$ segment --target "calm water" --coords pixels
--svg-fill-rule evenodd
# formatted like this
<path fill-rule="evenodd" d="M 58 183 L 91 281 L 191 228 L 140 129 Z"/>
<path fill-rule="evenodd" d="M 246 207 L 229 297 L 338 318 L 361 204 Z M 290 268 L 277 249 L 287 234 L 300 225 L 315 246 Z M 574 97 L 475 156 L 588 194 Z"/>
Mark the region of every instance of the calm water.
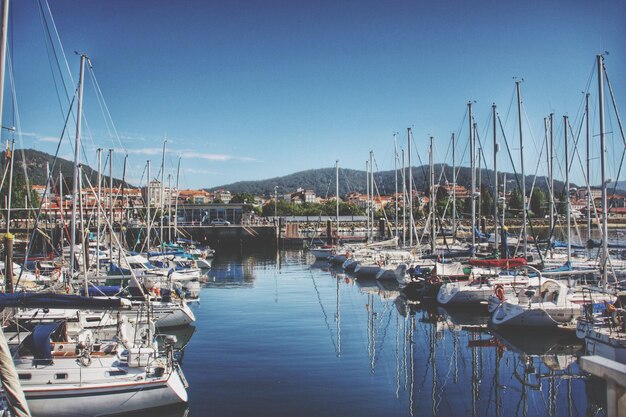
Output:
<path fill-rule="evenodd" d="M 447 312 L 441 308 L 410 305 L 392 285 L 382 286 L 375 281 L 359 281 L 313 261 L 311 255 L 301 251 L 286 251 L 279 254 L 220 255 L 214 260 L 208 283 L 202 291 L 200 302 L 191 305 L 197 318 L 196 329 L 184 352 L 182 366 L 189 383 L 189 416 L 359 416 L 590 416 L 603 415 L 604 388 L 602 383 L 582 375 L 577 364 L 582 348 L 578 342 L 556 334 L 518 334 L 500 337 L 481 329 L 488 317 L 465 311 Z M 185 410 L 176 409 L 163 414 L 183 415 Z"/>

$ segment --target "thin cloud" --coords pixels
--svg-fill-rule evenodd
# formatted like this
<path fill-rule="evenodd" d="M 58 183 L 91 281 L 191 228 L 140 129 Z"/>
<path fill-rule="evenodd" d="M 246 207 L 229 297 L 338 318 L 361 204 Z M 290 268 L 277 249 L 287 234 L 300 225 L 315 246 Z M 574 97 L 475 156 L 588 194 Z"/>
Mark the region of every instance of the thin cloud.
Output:
<path fill-rule="evenodd" d="M 38 142 L 49 143 L 58 143 L 59 141 L 59 137 L 47 135 L 43 135 L 35 132 L 17 131 L 16 133 L 20 136 L 24 138 L 31 138 Z"/>
<path fill-rule="evenodd" d="M 189 168 L 183 168 L 182 171 L 187 174 L 194 174 L 215 175 L 223 175 L 223 173 L 221 172 L 207 170 L 203 169 Z"/>
<path fill-rule="evenodd" d="M 162 154 L 163 149 L 160 147 L 158 148 L 148 148 L 134 149 L 118 150 L 123 153 L 125 153 L 124 152 L 130 155 L 158 155 Z"/>
<path fill-rule="evenodd" d="M 59 138 L 58 137 L 46 136 L 40 136 L 42 137 L 38 137 L 35 139 L 39 142 L 52 143 L 57 143 L 59 142 Z"/>
<path fill-rule="evenodd" d="M 235 160 L 248 162 L 253 161 L 259 161 L 255 158 L 220 154 L 202 153 L 190 151 L 181 151 L 177 153 L 181 158 L 198 159 L 202 159 L 210 161 L 226 161 Z"/>

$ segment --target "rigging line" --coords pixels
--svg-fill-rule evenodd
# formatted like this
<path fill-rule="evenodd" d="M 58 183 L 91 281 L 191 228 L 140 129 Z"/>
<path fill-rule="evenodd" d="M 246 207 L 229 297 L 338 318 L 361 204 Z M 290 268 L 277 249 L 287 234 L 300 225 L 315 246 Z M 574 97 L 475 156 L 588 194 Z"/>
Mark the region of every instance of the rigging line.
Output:
<path fill-rule="evenodd" d="M 508 122 L 508 118 L 510 114 L 516 95 L 516 89 L 514 86 L 513 90 L 509 104 L 509 106 L 506 113 L 504 125 L 505 127 Z M 499 123 L 502 124 L 501 119 Z"/>
<path fill-rule="evenodd" d="M 24 149 L 23 137 L 21 127 L 21 121 L 18 108 L 15 82 L 11 57 L 11 54 L 8 54 L 9 66 L 9 74 L 11 89 L 11 96 L 13 107 L 13 115 L 18 132 L 18 139 L 21 149 L 22 163 L 22 167 L 26 184 L 26 194 L 25 192 L 26 199 L 25 204 L 27 209 L 30 205 L 31 199 L 31 188 L 28 174 L 25 154 Z M 15 134 L 15 130 L 12 133 L 13 139 Z"/>
<path fill-rule="evenodd" d="M 47 7 L 48 15 L 50 18 L 56 39 L 61 50 L 61 55 L 64 59 L 65 66 L 72 85 L 76 84 L 75 83 L 67 60 L 67 56 L 64 50 L 61 40 L 54 18 L 47 0 L 43 0 Z M 56 57 L 56 51 L 55 54 Z M 57 61 L 58 64 L 58 58 Z M 60 64 L 59 67 L 60 69 Z"/>
<path fill-rule="evenodd" d="M 60 111 L 62 116 L 65 116 L 65 112 L 63 109 L 63 105 L 61 101 L 61 97 L 55 71 L 53 65 L 53 58 L 57 65 L 57 69 L 59 70 L 59 77 L 63 86 L 63 90 L 69 103 L 69 96 L 67 88 L 63 75 L 60 70 L 61 66 L 58 57 L 47 22 L 42 5 L 41 4 L 41 0 L 37 2 L 40 17 L 40 21 L 45 34 L 48 38 L 49 42 L 45 42 L 49 65 L 53 79 Z M 51 57 L 51 50 L 53 55 Z"/>
<path fill-rule="evenodd" d="M 615 99 L 613 90 L 609 80 L 607 70 L 606 72 L 606 67 L 602 59 L 602 65 L 607 85 L 609 88 L 610 95 L 613 107 L 617 120 L 621 136 L 626 148 L 626 139 L 624 135 L 624 131 L 617 107 Z"/>
<path fill-rule="evenodd" d="M 424 167 L 424 164 L 421 159 L 421 158 L 418 152 L 417 154 L 420 165 L 423 180 L 422 183 L 422 189 L 424 189 L 428 178 L 430 178 Z M 438 214 L 436 206 L 434 208 L 434 213 L 429 213 L 428 217 L 426 220 L 426 225 L 431 216 L 435 216 L 435 222 L 438 223 L 442 232 L 443 224 L 442 220 Z M 444 243 L 447 249 L 449 249 L 449 247 L 445 234 L 443 234 L 444 239 Z M 422 233 L 422 239 L 423 241 L 426 231 L 426 227 L 424 227 Z M 414 180 L 413 184 L 417 192 L 417 184 Z M 415 222 L 415 230 L 417 227 L 417 222 Z M 418 244 L 421 244 L 419 237 L 418 239 Z M 431 189 L 431 194 L 433 191 Z"/>
<path fill-rule="evenodd" d="M 74 102 L 74 97 L 70 104 L 70 108 L 68 111 L 64 126 L 59 139 L 50 171 L 53 172 L 57 162 L 59 150 L 68 125 L 69 118 L 72 113 L 72 109 Z M 28 257 L 33 246 L 34 239 L 37 232 L 40 217 L 44 206 L 42 203 L 37 211 L 34 226 L 29 239 L 29 243 L 26 250 L 24 264 L 28 259 Z M 46 180 L 46 186 L 41 200 L 45 199 L 49 189 L 49 185 L 52 177 L 50 174 Z M 16 286 L 17 286 L 25 268 L 21 270 L 16 282 Z M 62 205 L 62 197 L 61 195 L 60 208 Z"/>
<path fill-rule="evenodd" d="M 60 54 L 63 58 L 63 60 L 71 85 L 75 84 L 66 54 L 52 13 L 48 1 L 46 0 L 39 0 L 38 4 L 46 33 L 50 42 L 51 47 L 54 53 L 55 60 L 68 102 L 70 101 L 68 92 L 68 87 L 65 81 L 65 78 L 61 70 L 61 64 L 59 60 L 59 54 L 57 53 L 48 22 L 47 16 L 48 16 L 55 36 L 56 41 L 60 49 Z M 85 128 L 89 135 L 88 135 L 93 145 L 93 136 L 91 132 L 89 124 L 83 111 L 83 117 Z M 81 146 L 85 162 L 89 160 L 85 151 L 84 144 Z M 44 1 L 48 13 L 46 15 L 43 9 L 42 1 Z M 70 145 L 72 145 L 74 141 L 70 136 L 69 139 Z M 76 117 L 72 113 L 72 117 L 75 123 L 77 123 Z"/>
<path fill-rule="evenodd" d="M 521 106 L 527 125 L 530 135 L 531 141 L 534 146 L 536 152 L 538 151 L 536 138 L 535 138 L 533 130 L 524 105 L 522 101 L 522 106 Z M 543 142 L 541 148 L 542 149 L 544 148 L 545 142 L 546 141 L 541 141 Z M 540 155 L 539 161 L 541 161 L 541 157 Z"/>
<path fill-rule="evenodd" d="M 95 85 L 95 90 L 97 91 L 98 95 L 102 100 L 102 104 L 104 105 L 104 109 L 107 115 L 116 138 L 119 145 L 127 152 L 127 150 L 122 143 L 117 129 L 110 111 L 103 94 L 99 83 L 97 79 L 93 70 L 92 66 L 90 64 L 90 71 L 92 75 L 92 81 Z M 107 127 L 108 130 L 108 124 Z"/>
<path fill-rule="evenodd" d="M 337 347 L 333 333 L 330 325 L 328 321 L 328 316 L 322 302 L 320 293 L 315 280 L 314 275 L 311 269 L 309 269 L 310 275 L 318 298 L 318 302 L 322 310 L 324 317 L 324 318 L 326 325 L 331 337 L 331 341 L 335 350 L 336 351 L 337 351 Z"/>
<path fill-rule="evenodd" d="M 498 117 L 498 123 L 500 127 L 502 136 L 504 140 L 509 157 L 512 164 L 515 179 L 518 186 L 518 190 L 521 190 L 521 183 L 518 177 L 513 160 L 510 148 L 504 130 L 500 117 Z M 538 246 L 538 239 L 534 239 L 534 244 L 538 252 L 541 263 L 543 264 L 543 257 L 540 250 Z M 522 203 L 522 209 L 527 211 L 527 207 L 525 201 L 525 190 L 521 193 Z M 532 222 L 529 221 L 529 224 L 532 236 L 536 236 Z M 518 240 L 518 248 L 520 242 Z M 528 244 L 525 241 L 524 244 Z"/>
<path fill-rule="evenodd" d="M 93 71 L 93 67 L 90 60 L 88 58 L 88 70 L 90 75 L 90 79 L 92 86 L 96 92 L 95 94 L 100 110 L 109 138 L 113 137 L 103 106 L 103 98 L 99 92 L 96 85 L 95 80 L 95 75 Z M 113 140 L 110 141 L 113 143 Z"/>

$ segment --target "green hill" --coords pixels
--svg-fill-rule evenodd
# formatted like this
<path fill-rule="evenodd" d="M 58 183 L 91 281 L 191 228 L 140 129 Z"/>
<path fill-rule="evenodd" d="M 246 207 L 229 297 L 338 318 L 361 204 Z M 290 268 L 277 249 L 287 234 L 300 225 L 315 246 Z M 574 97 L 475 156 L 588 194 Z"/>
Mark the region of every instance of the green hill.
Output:
<path fill-rule="evenodd" d="M 14 162 L 14 176 L 24 178 L 24 167 L 26 167 L 26 173 L 31 185 L 45 185 L 46 179 L 46 163 L 48 163 L 51 170 L 54 157 L 44 152 L 32 149 L 18 149 L 13 152 Z M 57 158 L 56 165 L 52 171 L 52 177 L 57 185 L 60 171 L 64 179 L 63 190 L 71 190 L 73 174 L 73 162 L 61 158 Z M 83 165 L 83 171 L 93 185 L 97 182 L 97 172 L 88 166 Z M 1 151 L 0 156 L 0 166 L 5 167 L 6 162 L 5 153 Z M 115 187 L 119 187 L 122 181 L 114 178 L 113 183 Z M 109 184 L 109 177 L 103 175 L 103 184 Z M 127 183 L 125 187 L 132 188 L 137 188 Z"/>
<path fill-rule="evenodd" d="M 234 194 L 247 193 L 269 197 L 274 194 L 276 185 L 278 194 L 283 194 L 294 191 L 298 188 L 311 189 L 320 197 L 335 196 L 335 168 L 322 168 L 297 172 L 289 175 L 261 180 L 236 182 L 206 189 L 210 191 L 225 189 Z M 362 193 L 366 193 L 366 171 L 339 168 L 339 193 L 342 197 L 353 190 Z M 374 173 L 374 178 L 376 185 L 376 194 L 385 195 L 393 194 L 395 190 L 395 171 L 391 170 Z M 413 177 L 414 187 L 418 190 L 424 190 L 428 189 L 429 175 L 428 166 L 413 167 Z M 435 164 L 435 182 L 452 182 L 452 167 L 444 164 Z M 470 189 L 471 176 L 470 167 L 461 167 L 458 171 L 456 183 Z M 492 170 L 482 170 L 482 184 L 489 187 L 493 182 L 494 175 Z M 517 187 L 516 178 L 513 174 L 507 172 L 507 191 Z M 537 177 L 536 186 L 543 190 L 547 190 L 547 181 L 545 177 Z M 526 192 L 530 192 L 533 182 L 533 176 L 526 176 Z M 563 191 L 563 182 L 555 180 L 555 189 L 558 194 Z M 402 173 L 398 171 L 399 192 L 401 192 Z M 500 172 L 498 181 L 502 182 L 505 174 Z M 408 186 L 409 171 L 407 167 L 405 174 Z"/>

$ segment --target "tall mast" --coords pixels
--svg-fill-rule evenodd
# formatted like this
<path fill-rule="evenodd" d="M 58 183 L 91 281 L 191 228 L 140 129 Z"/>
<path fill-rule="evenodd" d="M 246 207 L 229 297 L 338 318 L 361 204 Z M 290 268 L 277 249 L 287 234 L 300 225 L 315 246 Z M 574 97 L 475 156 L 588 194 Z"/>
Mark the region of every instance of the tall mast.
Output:
<path fill-rule="evenodd" d="M 171 214 L 171 195 L 172 191 L 171 184 L 171 174 L 168 174 L 168 187 L 169 193 L 168 191 L 169 196 L 168 201 L 168 242 L 171 243 Z"/>
<path fill-rule="evenodd" d="M 366 180 L 366 188 L 367 196 L 366 205 L 367 227 L 367 238 L 369 242 L 371 226 L 370 223 L 370 192 L 369 188 L 370 184 L 369 177 L 369 162 L 370 161 L 366 160 L 365 164 L 366 170 L 365 168 Z"/>
<path fill-rule="evenodd" d="M 11 210 L 12 202 L 12 193 L 13 175 L 14 159 L 15 159 L 13 154 L 15 141 L 12 140 L 9 151 L 10 156 L 9 179 L 7 198 L 7 212 L 6 221 L 7 233 L 9 233 L 10 229 Z"/>
<path fill-rule="evenodd" d="M 160 234 L 159 239 L 160 237 L 159 243 L 161 250 L 162 253 L 164 249 L 163 244 L 163 222 L 165 206 L 164 178 L 164 162 L 166 150 L 166 146 L 167 140 L 165 140 L 163 146 L 162 160 L 161 167 L 161 191 L 160 210 L 161 214 L 160 225 Z"/>
<path fill-rule="evenodd" d="M 568 265 L 571 261 L 571 224 L 570 205 L 569 186 L 570 188 L 569 177 L 569 161 L 568 138 L 568 118 L 565 114 L 563 117 L 564 125 L 564 139 L 565 161 L 565 169 L 566 191 L 565 195 L 566 201 L 566 217 L 567 239 L 567 259 Z"/>
<path fill-rule="evenodd" d="M 146 201 L 146 250 L 148 251 L 150 250 L 151 230 L 151 186 L 150 163 L 150 159 L 147 162 L 147 185 L 146 196 L 147 194 Z"/>
<path fill-rule="evenodd" d="M 452 200 L 453 198 L 452 207 L 452 235 L 456 237 L 456 216 L 457 218 L 456 211 L 456 177 L 456 144 L 455 135 L 453 131 L 451 139 L 452 145 Z"/>
<path fill-rule="evenodd" d="M 1 36 L 2 36 L 0 44 L 0 126 L 2 125 L 3 103 L 3 98 L 6 63 L 6 45 L 8 26 L 8 19 L 9 1 L 5 0 L 2 3 L 2 17 Z M 12 182 L 13 160 L 14 158 L 12 154 L 14 147 L 11 147 L 10 152 L 11 156 L 8 193 L 6 228 L 6 233 L 8 234 L 10 230 L 10 218 Z"/>
<path fill-rule="evenodd" d="M 370 150 L 370 179 L 371 183 L 370 187 L 371 193 L 371 202 L 372 208 L 370 211 L 372 230 L 371 228 L 372 237 L 373 239 L 375 225 L 374 222 L 374 213 L 375 203 L 374 205 L 375 198 L 375 194 L 374 171 L 374 167 L 373 169 L 374 163 L 373 152 L 374 151 Z"/>
<path fill-rule="evenodd" d="M 339 160 L 336 160 L 336 224 L 337 240 L 339 237 L 339 182 L 338 177 L 339 179 L 338 166 Z M 337 244 L 339 243 L 338 241 Z"/>
<path fill-rule="evenodd" d="M 85 218 L 84 211 L 84 204 L 82 196 L 82 164 L 79 165 L 78 186 L 78 192 L 79 198 L 78 202 L 79 206 L 79 216 L 81 220 L 81 239 L 83 256 L 81 257 L 82 261 L 82 267 L 84 286 L 84 296 L 88 297 L 89 293 L 88 292 L 89 285 L 88 280 L 89 258 L 89 231 L 88 226 L 83 223 Z"/>
<path fill-rule="evenodd" d="M 17 374 L 10 349 L 7 343 L 1 328 L 0 329 L 0 377 L 5 397 L 12 415 L 23 417 L 30 417 L 30 411 Z M 2 0 L 2 13 L 0 45 L 0 127 L 2 123 L 2 101 L 4 89 L 6 46 L 8 23 L 9 0 Z M 13 292 L 12 277 L 12 261 L 11 257 L 12 243 L 13 239 L 9 232 L 9 220 L 7 215 L 7 233 L 5 237 L 5 250 L 7 253 L 5 260 L 5 283 L 7 292 Z"/>
<path fill-rule="evenodd" d="M 476 190 L 475 149 L 474 137 L 473 133 L 472 112 L 472 101 L 468 102 L 469 126 L 470 156 L 471 174 L 471 224 L 472 246 L 472 250 L 475 250 L 476 244 L 475 226 L 476 222 L 476 207 L 475 194 Z"/>
<path fill-rule="evenodd" d="M 403 208 L 403 225 L 402 227 L 403 247 L 406 247 L 406 212 L 407 208 L 406 187 L 406 183 L 405 160 L 405 156 L 404 149 L 401 150 L 402 162 L 402 186 L 403 190 L 402 194 L 403 198 L 402 202 Z"/>
<path fill-rule="evenodd" d="M 520 90 L 520 81 L 516 81 L 517 102 L 518 110 L 518 120 L 519 130 L 521 175 L 522 201 L 522 232 L 523 252 L 524 258 L 527 258 L 527 215 L 526 210 L 527 206 L 526 201 L 526 186 L 525 179 L 524 160 L 523 143 L 522 120 L 521 106 L 522 102 Z"/>
<path fill-rule="evenodd" d="M 554 122 L 554 113 L 550 113 L 549 118 L 549 164 L 548 168 L 549 172 L 549 188 L 550 194 L 549 205 L 550 211 L 549 215 L 550 223 L 550 228 L 551 234 L 554 229 L 555 225 L 555 220 L 554 213 L 555 215 L 554 200 Z"/>
<path fill-rule="evenodd" d="M 478 132 L 477 127 L 477 123 L 473 122 L 475 148 L 477 152 L 477 159 L 478 161 L 477 172 L 477 217 L 480 225 L 482 221 L 482 192 L 481 194 L 482 186 L 482 147 L 480 146 L 476 147 L 477 145 Z"/>
<path fill-rule="evenodd" d="M 109 149 L 109 219 L 110 223 L 109 244 L 109 258 L 112 263 L 113 259 L 113 244 L 114 240 L 113 236 L 114 232 L 114 215 L 113 178 L 113 159 L 112 161 L 113 153 L 113 149 Z"/>
<path fill-rule="evenodd" d="M 119 216 L 120 220 L 119 225 L 120 225 L 119 236 L 120 236 L 118 248 L 118 259 L 122 259 L 122 253 L 124 243 L 125 245 L 124 232 L 125 228 L 124 224 L 126 219 L 126 209 L 125 198 L 126 192 L 125 188 L 126 180 L 126 171 L 128 155 L 127 153 L 124 158 L 123 167 L 122 177 L 121 192 L 120 215 Z"/>
<path fill-rule="evenodd" d="M 96 238 L 97 240 L 95 254 L 96 252 L 96 275 L 99 275 L 100 255 L 99 245 L 100 243 L 100 236 L 101 216 L 100 218 L 101 202 L 101 158 L 102 148 L 98 148 L 97 151 L 97 199 L 96 206 L 97 210 L 96 215 Z"/>
<path fill-rule="evenodd" d="M 61 252 L 63 248 L 64 234 L 66 223 L 64 207 L 63 186 L 63 177 L 61 168 L 59 170 L 59 184 L 58 188 L 59 198 L 59 214 L 61 219 L 60 236 L 60 244 Z"/>
<path fill-rule="evenodd" d="M 590 173 L 591 175 L 590 166 L 590 131 L 589 108 L 589 99 L 590 95 L 588 92 L 585 97 L 585 108 L 586 130 L 586 183 L 587 191 L 586 195 L 587 203 L 587 239 L 591 239 L 591 195 L 589 191 L 590 189 Z"/>
<path fill-rule="evenodd" d="M 395 185 L 394 203 L 395 213 L 394 221 L 395 231 L 395 237 L 398 238 L 398 200 L 397 202 L 398 194 L 398 169 L 397 165 L 398 161 L 397 140 L 397 134 L 395 131 L 393 135 L 394 137 L 394 163 Z"/>
<path fill-rule="evenodd" d="M 178 162 L 177 166 L 176 183 L 176 194 L 174 214 L 174 231 L 175 239 L 177 236 L 177 231 L 178 233 L 177 226 L 178 213 L 179 187 L 179 176 L 181 159 L 180 156 Z"/>
<path fill-rule="evenodd" d="M 435 209 L 436 211 L 435 198 L 435 177 L 434 166 L 433 147 L 434 139 L 431 135 L 430 139 L 429 156 L 430 178 L 430 211 L 431 225 L 430 229 L 431 243 L 431 253 L 434 254 L 436 247 L 436 216 Z"/>
<path fill-rule="evenodd" d="M 411 128 L 407 128 L 407 135 L 408 145 L 407 150 L 408 154 L 409 176 L 409 188 L 408 192 L 409 198 L 409 211 L 410 215 L 409 220 L 409 225 L 410 229 L 409 234 L 409 243 L 410 247 L 413 247 L 413 232 L 414 228 L 413 209 L 413 192 L 412 194 L 413 186 L 412 161 L 412 146 L 411 142 L 412 130 Z"/>
<path fill-rule="evenodd" d="M 77 113 L 77 119 L 75 143 L 74 163 L 73 168 L 72 203 L 72 208 L 70 228 L 70 272 L 74 273 L 75 259 L 76 229 L 76 217 L 78 193 L 78 182 L 80 158 L 81 129 L 82 109 L 84 70 L 86 55 L 82 54 L 80 61 L 80 68 L 78 88 Z"/>
<path fill-rule="evenodd" d="M 606 152 L 604 124 L 604 91 L 603 68 L 603 55 L 597 55 L 598 87 L 599 113 L 600 145 L 601 150 L 600 155 L 602 192 L 601 196 L 602 204 L 602 262 L 603 261 L 601 282 L 604 287 L 607 283 L 608 247 L 608 228 L 607 221 L 608 217 L 607 190 L 605 166 Z"/>
<path fill-rule="evenodd" d="M 499 149 L 497 140 L 496 117 L 496 106 L 494 102 L 492 105 L 493 141 L 494 155 L 493 159 L 494 175 L 494 194 L 493 198 L 494 202 L 494 243 L 496 255 L 500 254 L 499 253 L 499 246 L 498 223 L 499 220 L 498 215 L 498 178 L 497 157 Z"/>

